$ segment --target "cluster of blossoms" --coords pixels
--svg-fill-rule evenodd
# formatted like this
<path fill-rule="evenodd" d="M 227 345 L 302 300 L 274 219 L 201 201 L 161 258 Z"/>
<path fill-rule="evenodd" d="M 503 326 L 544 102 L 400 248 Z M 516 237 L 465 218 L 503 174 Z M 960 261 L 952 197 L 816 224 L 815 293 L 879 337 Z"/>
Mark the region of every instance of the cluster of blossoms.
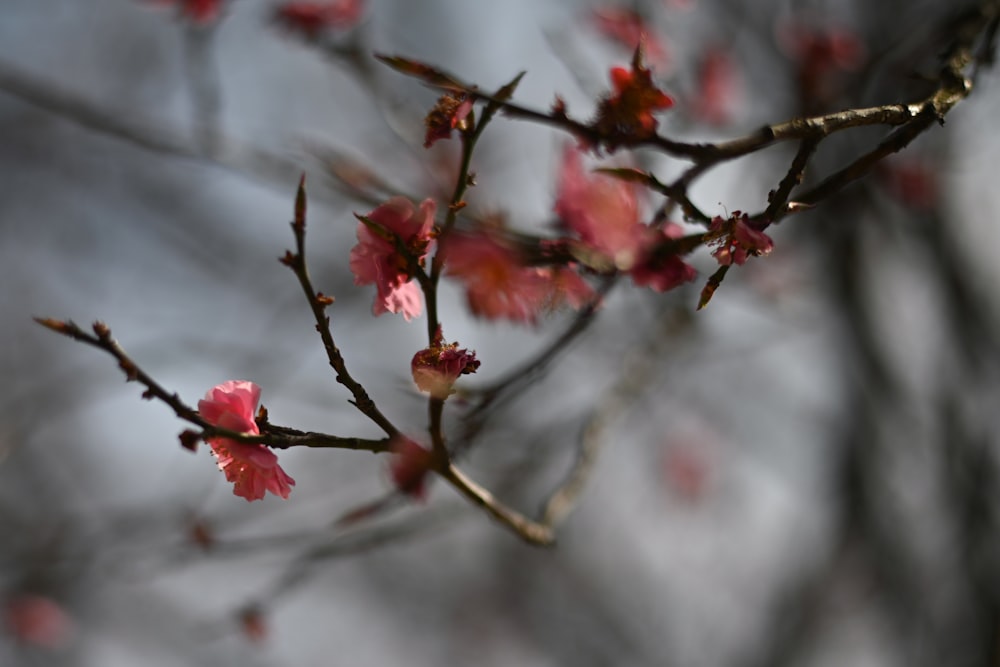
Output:
<path fill-rule="evenodd" d="M 635 284 L 663 292 L 695 279 L 696 273 L 679 255 L 689 252 L 689 243 L 676 242 L 685 234 L 679 225 L 662 220 L 647 224 L 640 209 L 639 187 L 628 179 L 584 168 L 584 151 L 601 147 L 609 150 L 654 136 L 659 125 L 653 113 L 673 106 L 673 100 L 653 84 L 650 70 L 642 65 L 641 48 L 637 48 L 630 67 L 611 69 L 613 91 L 600 102 L 585 145 L 564 151 L 554 205 L 562 238 L 528 241 L 494 224 L 465 229 L 455 228 L 455 214 L 465 203 L 452 203 L 446 224 L 436 224 L 437 203 L 429 198 L 417 204 L 402 196 L 393 197 L 365 215 L 357 215 L 357 244 L 350 250 L 349 263 L 356 285 L 375 285 L 372 314 L 397 313 L 409 321 L 422 314 L 424 294 L 432 295 L 442 274 L 463 284 L 470 312 L 479 317 L 534 325 L 542 313 L 565 306 L 577 309 L 595 303 L 598 297 L 585 275 L 627 274 Z M 279 466 L 275 454 L 263 444 L 244 442 L 209 431 L 206 438 L 235 495 L 251 500 L 262 499 L 267 492 L 286 499 L 295 483 Z M 438 401 L 447 400 L 460 376 L 476 372 L 480 364 L 474 353 L 445 340 L 439 323 L 428 347 L 415 353 L 410 366 L 416 387 Z M 261 389 L 251 382 L 230 381 L 213 388 L 197 408 L 207 424 L 233 433 L 258 435 L 260 431 L 255 415 Z M 427 474 L 448 463 L 439 442 L 430 450 L 398 432 L 390 437 L 390 478 L 400 492 L 419 499 L 425 496 Z M 743 264 L 749 256 L 768 254 L 774 244 L 739 211 L 729 219 L 715 218 L 706 236 L 720 265 Z M 457 130 L 473 138 L 475 93 L 451 91 L 442 96 L 426 118 L 426 148 Z M 347 11 L 345 21 L 357 21 L 360 3 L 346 0 L 333 3 L 287 3 L 278 9 L 277 18 L 313 37 Z M 400 61 L 407 70 L 420 75 L 432 70 L 418 63 Z M 553 116 L 565 115 L 564 105 Z"/>

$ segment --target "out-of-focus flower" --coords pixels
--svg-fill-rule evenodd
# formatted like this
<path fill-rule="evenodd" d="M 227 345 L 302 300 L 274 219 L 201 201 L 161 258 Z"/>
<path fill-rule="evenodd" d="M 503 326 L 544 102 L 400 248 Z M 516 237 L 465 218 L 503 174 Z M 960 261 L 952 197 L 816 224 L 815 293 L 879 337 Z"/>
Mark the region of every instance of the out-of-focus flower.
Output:
<path fill-rule="evenodd" d="M 740 80 L 737 65 L 727 50 L 716 46 L 707 49 L 702 55 L 697 68 L 697 78 L 695 95 L 690 106 L 691 115 L 699 121 L 711 125 L 724 125 L 730 121 L 741 97 Z"/>
<path fill-rule="evenodd" d="M 220 17 L 223 0 L 146 0 L 159 5 L 168 5 L 176 7 L 179 11 L 180 15 L 198 25 L 206 25 L 215 21 Z"/>
<path fill-rule="evenodd" d="M 445 260 L 446 273 L 464 282 L 469 309 L 477 316 L 489 319 L 506 319 L 516 322 L 534 324 L 541 312 L 566 304 L 577 307 L 586 301 L 583 292 L 594 293 L 585 282 L 570 269 L 562 268 L 525 266 L 517 250 L 498 236 L 487 232 L 467 234 L 453 232 L 442 242 L 441 251 Z"/>
<path fill-rule="evenodd" d="M 425 119 L 426 130 L 424 148 L 429 148 L 438 140 L 450 138 L 451 132 L 455 129 L 464 130 L 468 125 L 467 118 L 473 107 L 473 102 L 465 94 L 447 93 L 439 98 L 435 106 L 428 114 Z"/>
<path fill-rule="evenodd" d="M 844 28 L 826 26 L 822 27 L 811 27 L 792 21 L 777 28 L 779 44 L 788 57 L 795 61 L 797 69 L 796 75 L 800 98 L 806 107 L 806 111 L 811 113 L 833 102 L 839 94 L 841 84 L 840 75 L 858 69 L 866 60 L 866 50 L 862 41 L 857 35 Z"/>
<path fill-rule="evenodd" d="M 268 625 L 264 614 L 258 606 L 247 606 L 239 612 L 239 623 L 244 634 L 251 642 L 258 643 L 263 641 L 267 638 L 268 630 Z"/>
<path fill-rule="evenodd" d="M 608 258 L 615 268 L 622 271 L 628 271 L 635 265 L 646 237 L 644 233 L 647 228 L 639 222 L 639 212 L 635 186 L 622 180 L 599 173 L 589 174 L 585 171 L 580 151 L 569 148 L 564 152 L 562 166 L 559 177 L 555 210 L 564 228 L 575 233 L 588 248 Z"/>
<path fill-rule="evenodd" d="M 329 29 L 346 29 L 354 27 L 363 15 L 364 4 L 362 0 L 339 0 L 332 2 L 298 1 L 286 2 L 277 7 L 274 13 L 274 19 L 288 30 L 298 33 L 308 40 L 313 40 Z"/>
<path fill-rule="evenodd" d="M 889 194 L 906 207 L 919 211 L 931 210 L 937 204 L 939 197 L 939 186 L 937 176 L 929 163 L 921 159 L 909 157 L 881 163 L 879 173 L 882 183 Z"/>
<path fill-rule="evenodd" d="M 433 453 L 429 450 L 403 435 L 395 435 L 390 444 L 391 458 L 389 468 L 389 472 L 393 483 L 399 491 L 418 500 L 425 500 L 427 492 L 426 485 L 426 478 L 433 465 Z"/>
<path fill-rule="evenodd" d="M 3 618 L 7 631 L 20 642 L 48 649 L 57 649 L 66 645 L 71 638 L 74 626 L 72 619 L 61 606 L 50 598 L 38 594 L 22 593 L 8 598 L 3 605 Z"/>
<path fill-rule="evenodd" d="M 414 381 L 419 389 L 441 399 L 447 398 L 453 391 L 452 387 L 460 375 L 474 373 L 480 365 L 473 352 L 463 349 L 458 349 L 458 343 L 445 344 L 443 337 L 442 330 L 439 324 L 433 345 L 416 353 L 411 361 L 411 368 Z"/>
<path fill-rule="evenodd" d="M 618 146 L 654 136 L 659 122 L 653 116 L 654 112 L 671 108 L 674 103 L 673 99 L 655 86 L 652 80 L 651 71 L 642 65 L 641 50 L 636 50 L 630 69 L 615 67 L 609 72 L 615 92 L 599 103 L 593 127 L 598 132 L 609 151 L 615 150 Z"/>
<path fill-rule="evenodd" d="M 641 46 L 653 63 L 663 66 L 667 64 L 669 60 L 668 51 L 664 43 L 651 29 L 645 18 L 633 10 L 621 7 L 605 7 L 592 10 L 591 16 L 595 26 L 601 34 L 625 47 L 631 53 Z"/>
<path fill-rule="evenodd" d="M 421 291 L 417 283 L 412 280 L 414 268 L 412 262 L 421 264 L 428 251 L 432 233 L 436 206 L 434 200 L 426 199 L 416 211 L 410 201 L 402 197 L 394 197 L 365 216 L 361 216 L 357 231 L 358 244 L 350 252 L 350 267 L 355 276 L 355 285 L 376 284 L 377 295 L 373 305 L 373 314 L 377 316 L 385 312 L 402 313 L 407 321 L 422 313 Z"/>
<path fill-rule="evenodd" d="M 694 503 L 703 499 L 710 484 L 712 473 L 712 466 L 708 454 L 699 442 L 691 440 L 691 435 L 686 439 L 672 440 L 664 444 L 663 461 L 663 475 L 668 488 L 685 501 Z"/>
<path fill-rule="evenodd" d="M 244 443 L 220 437 L 212 437 L 207 440 L 227 480 L 234 484 L 234 494 L 250 501 L 262 499 L 268 491 L 282 498 L 287 498 L 295 482 L 278 464 L 276 455 L 264 445 Z M 260 386 L 248 381 L 227 381 L 211 389 L 198 404 L 198 410 L 204 420 L 212 425 L 241 433 L 260 434 L 254 416 L 261 391 Z"/>
<path fill-rule="evenodd" d="M 697 275 L 696 271 L 676 254 L 663 251 L 661 247 L 666 239 L 675 239 L 683 236 L 683 229 L 677 224 L 668 222 L 658 229 L 647 228 L 648 236 L 643 255 L 630 273 L 634 284 L 638 286 L 648 286 L 655 291 L 664 292 L 679 286 L 684 283 L 693 281 Z"/>
<path fill-rule="evenodd" d="M 609 260 L 604 264 L 631 275 L 634 283 L 639 286 L 647 286 L 662 292 L 694 279 L 696 272 L 676 255 L 663 251 L 664 239 L 681 237 L 683 230 L 677 225 L 669 222 L 660 228 L 652 228 L 640 222 L 636 190 L 633 185 L 622 180 L 600 173 L 589 175 L 584 171 L 580 153 L 570 149 L 564 155 L 555 209 L 563 224 L 578 236 L 587 249 L 600 255 L 593 262 L 582 262 L 600 271 L 603 257 Z"/>
<path fill-rule="evenodd" d="M 718 216 L 712 220 L 709 231 L 718 235 L 710 244 L 716 248 L 711 252 L 720 265 L 744 264 L 750 256 L 765 256 L 773 250 L 773 241 L 768 235 L 751 227 L 749 223 L 749 215 L 734 211 L 732 215 L 727 221 Z"/>

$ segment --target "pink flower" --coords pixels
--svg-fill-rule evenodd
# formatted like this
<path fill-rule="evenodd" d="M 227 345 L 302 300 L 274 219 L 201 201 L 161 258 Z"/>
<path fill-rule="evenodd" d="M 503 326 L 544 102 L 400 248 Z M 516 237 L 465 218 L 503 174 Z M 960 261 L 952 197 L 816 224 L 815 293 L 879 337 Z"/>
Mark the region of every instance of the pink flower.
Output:
<path fill-rule="evenodd" d="M 414 274 L 413 262 L 422 263 L 431 242 L 436 205 L 432 199 L 425 199 L 416 212 L 410 201 L 402 197 L 394 197 L 370 213 L 359 224 L 357 230 L 358 243 L 350 252 L 350 267 L 355 276 L 355 285 L 376 284 L 377 295 L 373 305 L 373 314 L 377 316 L 385 312 L 402 313 L 407 322 L 422 312 L 421 292 L 419 286 L 411 280 Z M 405 248 L 406 254 L 400 252 L 400 247 Z"/>
<path fill-rule="evenodd" d="M 554 309 L 565 303 L 577 308 L 587 301 L 584 294 L 594 294 L 589 286 L 571 270 L 563 268 L 525 266 L 517 250 L 498 236 L 480 231 L 474 234 L 453 233 L 442 243 L 441 250 L 445 259 L 446 273 L 465 282 L 468 305 L 473 314 L 490 319 L 508 319 L 512 321 L 534 324 L 540 311 Z"/>
<path fill-rule="evenodd" d="M 405 436 L 397 435 L 392 440 L 390 444 L 391 459 L 389 469 L 391 479 L 399 491 L 418 500 L 425 500 L 427 492 L 426 485 L 426 476 L 431 471 L 433 464 L 433 453 Z"/>
<path fill-rule="evenodd" d="M 633 10 L 620 7 L 607 7 L 592 10 L 592 18 L 595 26 L 604 36 L 622 45 L 630 52 L 634 51 L 641 44 L 647 54 L 654 63 L 666 64 L 668 57 L 668 52 L 664 44 L 650 28 L 645 19 L 639 14 Z"/>
<path fill-rule="evenodd" d="M 213 437 L 208 441 L 227 480 L 234 484 L 234 494 L 250 501 L 262 499 L 267 491 L 286 499 L 295 483 L 277 463 L 277 456 L 264 445 L 243 443 L 220 437 Z M 261 391 L 259 385 L 246 381 L 228 381 L 211 389 L 198 404 L 198 410 L 204 420 L 215 426 L 242 433 L 260 434 L 254 416 Z"/>
<path fill-rule="evenodd" d="M 931 166 L 926 160 L 910 157 L 881 163 L 879 173 L 882 184 L 893 197 L 902 204 L 914 210 L 931 210 L 938 202 L 940 189 L 937 177 Z"/>
<path fill-rule="evenodd" d="M 670 222 L 661 229 L 654 229 L 640 222 L 635 188 L 624 181 L 598 173 L 588 178 L 583 169 L 579 152 L 568 150 L 565 154 L 555 210 L 565 226 L 576 233 L 588 248 L 607 258 L 614 269 L 631 274 L 634 283 L 639 286 L 648 286 L 657 291 L 665 291 L 695 278 L 696 272 L 675 254 L 665 253 L 659 246 L 663 245 L 664 238 L 676 238 L 683 235 L 682 228 Z M 600 269 L 600 262 L 596 262 L 589 267 Z"/>
<path fill-rule="evenodd" d="M 717 247 L 711 252 L 720 265 L 744 264 L 750 256 L 765 256 L 773 250 L 773 242 L 769 236 L 757 230 L 750 226 L 748 215 L 735 210 L 729 220 L 724 220 L 718 216 L 713 219 L 709 230 L 719 235 L 710 243 Z"/>
<path fill-rule="evenodd" d="M 56 649 L 66 645 L 73 633 L 73 622 L 61 606 L 50 598 L 36 594 L 22 593 L 9 598 L 3 605 L 3 619 L 9 633 L 22 642 L 49 649 Z"/>
<path fill-rule="evenodd" d="M 445 344 L 440 325 L 436 333 L 434 343 L 427 348 L 416 353 L 411 361 L 411 368 L 414 381 L 420 390 L 429 393 L 436 398 L 444 399 L 454 392 L 452 387 L 460 375 L 474 373 L 480 365 L 473 352 L 469 352 L 465 349 L 458 349 L 458 343 Z"/>
<path fill-rule="evenodd" d="M 621 180 L 599 173 L 588 175 L 584 169 L 580 152 L 573 149 L 567 149 L 564 153 L 555 206 L 555 211 L 567 229 L 574 232 L 587 247 L 606 257 L 615 268 L 622 271 L 629 271 L 637 261 L 646 237 L 646 227 L 640 223 L 638 205 L 635 187 Z"/>
<path fill-rule="evenodd" d="M 642 257 L 630 273 L 634 284 L 638 286 L 648 286 L 655 291 L 664 292 L 694 280 L 697 275 L 696 271 L 675 254 L 664 252 L 660 247 L 665 239 L 675 239 L 683 236 L 683 230 L 679 225 L 667 222 L 660 230 L 647 228 L 648 238 Z"/>
<path fill-rule="evenodd" d="M 156 4 L 163 5 L 169 5 L 177 7 L 181 15 L 186 18 L 199 25 L 206 25 L 217 20 L 221 13 L 221 9 L 223 0 L 149 0 Z"/>
<path fill-rule="evenodd" d="M 344 29 L 352 27 L 357 24 L 363 13 L 363 0 L 338 0 L 333 2 L 296 1 L 285 2 L 274 11 L 275 20 L 290 30 L 299 33 L 308 40 L 316 39 L 326 29 Z"/>
<path fill-rule="evenodd" d="M 703 54 L 698 65 L 697 74 L 697 88 L 695 97 L 691 105 L 691 114 L 699 121 L 711 125 L 722 125 L 727 123 L 732 116 L 738 100 L 741 96 L 739 76 L 736 63 L 727 51 L 718 47 L 711 47 Z"/>
<path fill-rule="evenodd" d="M 845 72 L 857 70 L 866 60 L 866 49 L 860 38 L 854 33 L 845 28 L 827 25 L 820 27 L 812 27 L 792 20 L 777 28 L 777 36 L 780 47 L 797 65 L 796 75 L 800 98 L 811 107 L 820 107 L 832 103 L 841 89 L 842 83 L 840 79 Z"/>

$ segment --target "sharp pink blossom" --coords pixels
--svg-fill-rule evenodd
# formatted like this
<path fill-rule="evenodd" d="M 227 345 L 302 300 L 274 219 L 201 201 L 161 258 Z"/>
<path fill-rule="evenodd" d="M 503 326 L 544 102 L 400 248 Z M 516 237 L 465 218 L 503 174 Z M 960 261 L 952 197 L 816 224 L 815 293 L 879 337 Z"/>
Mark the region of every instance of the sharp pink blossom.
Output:
<path fill-rule="evenodd" d="M 425 199 L 417 210 L 407 198 L 394 197 L 365 216 L 367 222 L 359 222 L 357 230 L 358 243 L 350 252 L 350 267 L 355 276 L 355 285 L 376 284 L 377 292 L 372 311 L 376 316 L 386 312 L 402 313 L 407 321 L 423 312 L 420 286 L 412 280 L 414 269 L 412 262 L 422 263 L 431 242 L 436 206 L 433 200 Z M 401 252 L 400 247 L 405 248 L 405 253 Z"/>
<path fill-rule="evenodd" d="M 716 246 L 712 253 L 720 265 L 744 264 L 750 256 L 765 256 L 773 250 L 773 241 L 768 235 L 755 229 L 750 225 L 748 215 L 735 211 L 729 220 L 724 220 L 718 216 L 712 220 L 710 231 L 720 235 L 711 243 Z"/>
<path fill-rule="evenodd" d="M 458 348 L 458 343 L 445 344 L 441 328 L 439 325 L 433 344 L 415 354 L 410 365 L 414 381 L 419 389 L 436 398 L 444 399 L 454 392 L 452 387 L 460 375 L 474 373 L 480 365 L 473 352 Z"/>
<path fill-rule="evenodd" d="M 262 499 L 268 491 L 282 498 L 287 498 L 295 482 L 278 464 L 276 455 L 264 445 L 243 443 L 225 438 L 216 437 L 207 439 L 220 467 L 228 481 L 234 484 L 234 494 L 250 501 Z M 199 413 L 209 424 L 240 433 L 260 434 L 254 418 L 261 391 L 260 387 L 254 383 L 246 381 L 227 381 L 211 389 L 198 404 Z"/>

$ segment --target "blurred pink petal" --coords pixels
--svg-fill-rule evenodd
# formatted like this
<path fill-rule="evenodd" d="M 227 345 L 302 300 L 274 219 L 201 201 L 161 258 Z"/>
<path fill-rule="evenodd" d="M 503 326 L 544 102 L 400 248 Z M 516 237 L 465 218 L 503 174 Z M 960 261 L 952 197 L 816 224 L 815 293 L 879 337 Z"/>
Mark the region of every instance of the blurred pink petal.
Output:
<path fill-rule="evenodd" d="M 66 645 L 70 639 L 74 629 L 74 622 L 61 606 L 50 598 L 39 595 L 26 593 L 13 596 L 5 602 L 3 612 L 4 621 L 9 633 L 21 642 L 49 649 L 57 649 Z"/>

